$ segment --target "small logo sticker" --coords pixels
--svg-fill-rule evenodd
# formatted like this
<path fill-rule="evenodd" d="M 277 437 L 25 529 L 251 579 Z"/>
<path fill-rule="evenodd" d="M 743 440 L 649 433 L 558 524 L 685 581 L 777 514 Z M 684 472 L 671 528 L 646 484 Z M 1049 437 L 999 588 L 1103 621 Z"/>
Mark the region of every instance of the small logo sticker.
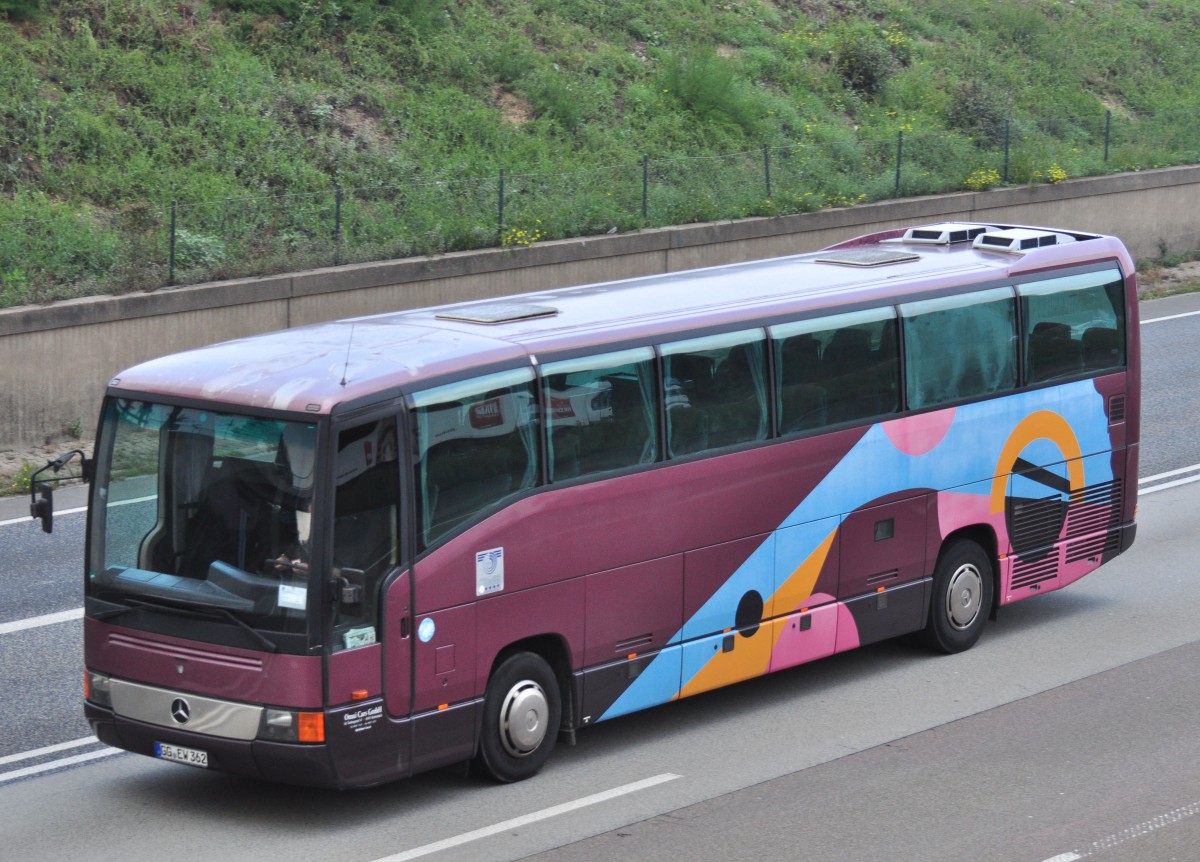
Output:
<path fill-rule="evenodd" d="M 504 551 L 502 547 L 476 553 L 476 572 L 477 596 L 481 596 L 504 591 Z"/>
<path fill-rule="evenodd" d="M 419 624 L 417 633 L 420 641 L 424 643 L 430 642 L 435 635 L 436 625 L 432 618 L 425 618 Z"/>

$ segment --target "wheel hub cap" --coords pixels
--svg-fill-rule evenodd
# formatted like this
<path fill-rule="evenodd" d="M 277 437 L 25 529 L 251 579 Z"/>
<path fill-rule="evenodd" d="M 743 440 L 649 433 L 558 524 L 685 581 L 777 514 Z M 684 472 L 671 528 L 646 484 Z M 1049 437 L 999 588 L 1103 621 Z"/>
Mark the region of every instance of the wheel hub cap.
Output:
<path fill-rule="evenodd" d="M 506 696 L 500 714 L 500 737 L 506 751 L 512 756 L 521 757 L 527 756 L 537 749 L 545 738 L 547 731 L 547 717 L 549 713 L 549 704 L 544 690 L 533 680 L 524 680 L 514 685 Z"/>
<path fill-rule="evenodd" d="M 947 611 L 951 625 L 958 630 L 966 629 L 974 622 L 980 611 L 980 605 L 983 589 L 982 575 L 973 565 L 965 565 L 957 569 L 951 578 L 947 596 Z"/>

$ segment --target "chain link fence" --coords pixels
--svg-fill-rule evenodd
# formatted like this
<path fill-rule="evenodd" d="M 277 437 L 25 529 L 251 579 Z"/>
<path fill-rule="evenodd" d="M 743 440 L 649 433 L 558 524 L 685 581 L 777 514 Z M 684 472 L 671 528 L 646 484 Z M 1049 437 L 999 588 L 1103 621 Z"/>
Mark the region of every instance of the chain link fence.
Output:
<path fill-rule="evenodd" d="M 493 246 L 520 247 L 546 240 L 707 221 L 797 213 L 898 197 L 1061 181 L 1069 178 L 1200 162 L 1200 111 L 1180 111 L 1135 117 L 1043 118 L 1004 122 L 970 136 L 957 132 L 879 134 L 852 130 L 825 130 L 810 142 L 714 156 L 642 159 L 639 163 L 592 168 L 568 173 L 517 173 L 429 178 L 414 172 L 392 187 L 329 189 L 324 192 L 129 206 L 117 213 L 52 205 L 43 219 L 6 222 L 0 213 L 0 307 L 103 293 L 113 293 Z"/>

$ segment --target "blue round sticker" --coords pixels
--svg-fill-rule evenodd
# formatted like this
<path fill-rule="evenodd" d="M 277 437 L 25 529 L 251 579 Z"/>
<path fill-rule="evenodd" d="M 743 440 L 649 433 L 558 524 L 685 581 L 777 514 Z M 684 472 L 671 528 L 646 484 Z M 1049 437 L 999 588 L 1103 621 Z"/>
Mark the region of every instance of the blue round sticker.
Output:
<path fill-rule="evenodd" d="M 418 636 L 421 642 L 428 643 L 434 636 L 436 629 L 435 621 L 431 618 L 425 618 L 420 623 L 418 629 Z"/>

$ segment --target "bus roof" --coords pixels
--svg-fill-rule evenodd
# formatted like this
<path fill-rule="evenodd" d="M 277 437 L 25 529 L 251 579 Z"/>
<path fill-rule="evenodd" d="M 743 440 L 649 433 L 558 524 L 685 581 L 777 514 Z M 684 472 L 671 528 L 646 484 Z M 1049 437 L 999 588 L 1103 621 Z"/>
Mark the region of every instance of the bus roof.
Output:
<path fill-rule="evenodd" d="M 819 313 L 838 307 L 884 305 L 918 294 L 999 280 L 1052 268 L 1116 259 L 1128 276 L 1133 264 L 1121 242 L 1111 237 L 1034 228 L 952 224 L 893 230 L 858 238 L 813 253 L 545 291 L 494 300 L 394 312 L 305 326 L 243 338 L 154 359 L 124 371 L 110 383 L 110 393 L 140 393 L 211 401 L 238 407 L 326 414 L 384 392 L 425 388 L 425 383 L 482 368 L 519 364 L 565 351 L 671 340 L 690 332 Z M 941 228 L 971 230 L 975 241 L 933 240 Z M 940 231 L 961 238 L 961 230 Z"/>

